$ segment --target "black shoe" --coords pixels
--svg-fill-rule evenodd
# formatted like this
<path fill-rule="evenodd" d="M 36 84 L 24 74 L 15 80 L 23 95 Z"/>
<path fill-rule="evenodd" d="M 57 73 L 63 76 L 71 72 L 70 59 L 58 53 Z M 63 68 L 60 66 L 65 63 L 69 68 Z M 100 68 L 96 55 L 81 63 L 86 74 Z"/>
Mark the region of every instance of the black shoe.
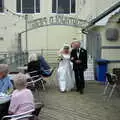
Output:
<path fill-rule="evenodd" d="M 77 89 L 76 88 L 76 92 L 79 92 L 81 90 Z"/>
<path fill-rule="evenodd" d="M 46 81 L 44 80 L 43 79 L 43 83 L 46 84 Z"/>
<path fill-rule="evenodd" d="M 80 90 L 80 94 L 84 94 L 84 90 Z"/>

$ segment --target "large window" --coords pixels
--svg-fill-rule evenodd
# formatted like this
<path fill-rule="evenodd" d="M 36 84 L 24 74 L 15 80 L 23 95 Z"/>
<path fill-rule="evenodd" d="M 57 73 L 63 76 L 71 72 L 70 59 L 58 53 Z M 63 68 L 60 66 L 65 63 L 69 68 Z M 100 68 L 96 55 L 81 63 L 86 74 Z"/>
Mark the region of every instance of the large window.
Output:
<path fill-rule="evenodd" d="M 3 2 L 5 1 L 1 0 L 0 1 L 0 12 L 3 12 L 3 7 L 4 9 Z"/>
<path fill-rule="evenodd" d="M 40 13 L 40 0 L 17 0 L 17 12 L 20 13 Z"/>
<path fill-rule="evenodd" d="M 76 5 L 75 0 L 52 0 L 52 13 L 59 13 L 64 14 L 75 13 L 75 7 L 76 9 L 75 5 L 75 3 Z"/>

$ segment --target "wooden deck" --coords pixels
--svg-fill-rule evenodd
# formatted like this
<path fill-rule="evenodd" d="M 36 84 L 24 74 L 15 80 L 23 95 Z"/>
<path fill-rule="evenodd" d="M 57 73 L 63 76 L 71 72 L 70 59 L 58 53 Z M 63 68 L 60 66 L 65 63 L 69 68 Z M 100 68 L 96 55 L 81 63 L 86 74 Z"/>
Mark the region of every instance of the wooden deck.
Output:
<path fill-rule="evenodd" d="M 101 84 L 94 81 L 88 81 L 86 85 L 85 93 L 84 95 L 80 95 L 80 94 L 74 91 L 69 92 L 65 93 L 60 93 L 57 86 L 51 84 L 48 86 L 46 91 L 40 91 L 40 96 L 39 101 L 44 101 L 45 106 L 42 110 L 39 116 L 40 120 L 120 120 L 120 98 L 117 94 L 114 94 L 110 101 L 105 101 L 105 96 L 103 95 L 104 85 L 101 85 Z"/>

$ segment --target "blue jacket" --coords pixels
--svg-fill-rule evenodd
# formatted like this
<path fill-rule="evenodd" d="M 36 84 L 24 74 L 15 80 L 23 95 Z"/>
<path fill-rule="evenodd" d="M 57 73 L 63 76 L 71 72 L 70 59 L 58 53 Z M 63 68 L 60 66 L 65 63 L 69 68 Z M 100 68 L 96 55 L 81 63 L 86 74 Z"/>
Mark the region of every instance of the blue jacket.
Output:
<path fill-rule="evenodd" d="M 39 57 L 40 63 L 40 69 L 49 70 L 50 68 L 50 67 L 46 61 L 43 56 L 41 56 Z"/>
<path fill-rule="evenodd" d="M 12 83 L 9 77 L 8 76 L 2 79 L 0 79 L 0 92 L 5 93 L 10 89 L 14 88 L 13 87 Z"/>

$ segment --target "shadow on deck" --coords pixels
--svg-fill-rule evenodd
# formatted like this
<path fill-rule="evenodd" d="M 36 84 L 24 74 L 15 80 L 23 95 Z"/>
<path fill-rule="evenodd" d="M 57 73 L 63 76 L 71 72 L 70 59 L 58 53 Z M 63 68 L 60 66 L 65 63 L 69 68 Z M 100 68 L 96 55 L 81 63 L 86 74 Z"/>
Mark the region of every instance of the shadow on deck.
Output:
<path fill-rule="evenodd" d="M 97 81 L 87 81 L 86 84 L 85 94 L 84 95 L 80 95 L 80 94 L 74 91 L 69 92 L 65 93 L 60 93 L 57 86 L 56 86 L 52 84 L 48 85 L 46 91 L 40 91 L 40 96 L 39 101 L 44 101 L 45 106 L 42 110 L 39 116 L 40 120 L 120 120 L 120 97 L 116 94 L 113 95 L 110 101 L 105 101 L 105 96 L 103 95 L 104 85 L 100 85 L 102 84 L 95 82 Z"/>

